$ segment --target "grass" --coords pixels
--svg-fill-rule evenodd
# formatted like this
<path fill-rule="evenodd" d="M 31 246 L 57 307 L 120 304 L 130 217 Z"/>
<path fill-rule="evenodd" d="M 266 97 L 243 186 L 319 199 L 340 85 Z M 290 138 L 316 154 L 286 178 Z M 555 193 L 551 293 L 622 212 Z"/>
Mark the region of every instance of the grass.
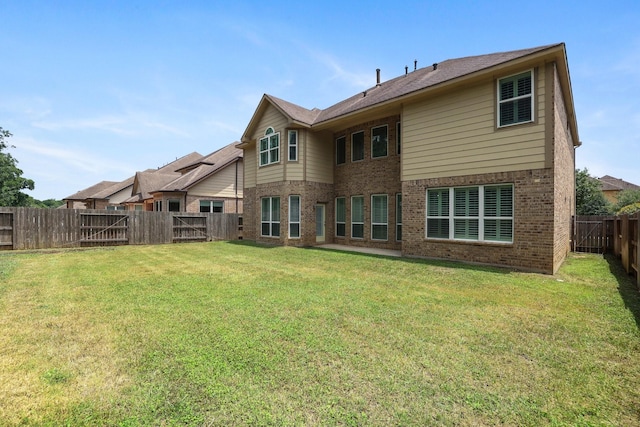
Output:
<path fill-rule="evenodd" d="M 572 254 L 556 277 L 460 264 L 379 257 L 314 249 L 268 248 L 246 244 L 214 243 L 99 249 L 83 251 L 0 254 L 0 425 L 287 425 L 602 426 L 631 426 L 640 424 L 640 363 L 640 296 L 629 278 L 611 261 L 598 256 Z"/>

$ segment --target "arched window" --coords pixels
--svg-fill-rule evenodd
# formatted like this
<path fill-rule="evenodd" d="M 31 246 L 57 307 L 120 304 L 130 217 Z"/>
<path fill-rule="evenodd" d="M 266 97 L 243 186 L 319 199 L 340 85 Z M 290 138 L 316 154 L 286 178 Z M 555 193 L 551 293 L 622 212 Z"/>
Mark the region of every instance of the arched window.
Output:
<path fill-rule="evenodd" d="M 275 132 L 274 127 L 268 127 L 265 132 L 265 136 L 259 140 L 260 158 L 260 166 L 268 165 L 274 163 L 278 163 L 279 161 L 280 143 L 279 145 L 280 138 L 280 134 Z"/>

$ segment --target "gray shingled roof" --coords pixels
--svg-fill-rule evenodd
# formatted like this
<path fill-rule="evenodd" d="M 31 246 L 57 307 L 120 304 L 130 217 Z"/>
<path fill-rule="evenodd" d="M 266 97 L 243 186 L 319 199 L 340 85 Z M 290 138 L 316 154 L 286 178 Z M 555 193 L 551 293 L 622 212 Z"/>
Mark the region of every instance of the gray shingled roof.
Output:
<path fill-rule="evenodd" d="M 151 192 L 160 191 L 186 191 L 192 186 L 212 175 L 234 161 L 243 157 L 243 150 L 237 148 L 238 140 L 206 156 L 202 157 L 199 161 L 184 167 L 183 169 L 193 168 L 192 170 L 175 179 L 163 186 L 155 189 Z"/>
<path fill-rule="evenodd" d="M 133 176 L 125 180 L 115 184 L 87 198 L 90 199 L 107 199 L 114 194 L 124 189 L 129 186 L 133 185 L 135 176 Z"/>
<path fill-rule="evenodd" d="M 79 191 L 70 196 L 64 198 L 64 200 L 77 200 L 82 201 L 93 197 L 97 193 L 109 188 L 118 183 L 114 181 L 102 181 L 98 183 L 85 189 Z"/>
<path fill-rule="evenodd" d="M 458 78 L 517 59 L 555 47 L 562 46 L 562 44 L 553 44 L 533 48 L 446 60 L 437 64 L 437 67 L 431 66 L 425 67 L 387 81 L 383 82 L 323 110 L 315 109 L 310 110 L 267 94 L 264 95 L 270 102 L 279 108 L 292 119 L 311 126 L 324 122 L 416 92 Z"/>

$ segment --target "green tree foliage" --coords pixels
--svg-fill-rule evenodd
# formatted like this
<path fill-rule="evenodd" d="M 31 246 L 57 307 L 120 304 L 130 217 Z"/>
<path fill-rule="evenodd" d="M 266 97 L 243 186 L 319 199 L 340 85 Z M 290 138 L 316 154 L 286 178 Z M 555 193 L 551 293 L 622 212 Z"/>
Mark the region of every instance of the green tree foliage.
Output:
<path fill-rule="evenodd" d="M 576 215 L 607 215 L 611 213 L 611 205 L 605 198 L 601 188 L 601 183 L 595 178 L 591 176 L 586 168 L 582 170 L 576 170 Z"/>
<path fill-rule="evenodd" d="M 624 213 L 628 214 L 633 213 L 640 210 L 640 189 L 638 190 L 625 190 L 619 193 L 618 195 L 616 204 L 614 206 L 614 210 L 618 213 Z"/>
<path fill-rule="evenodd" d="M 33 190 L 35 185 L 33 180 L 27 179 L 22 177 L 23 171 L 17 167 L 17 161 L 10 153 L 5 152 L 8 147 L 6 139 L 12 136 L 10 132 L 0 127 L 0 206 L 29 206 L 32 198 L 20 190 L 27 189 Z"/>

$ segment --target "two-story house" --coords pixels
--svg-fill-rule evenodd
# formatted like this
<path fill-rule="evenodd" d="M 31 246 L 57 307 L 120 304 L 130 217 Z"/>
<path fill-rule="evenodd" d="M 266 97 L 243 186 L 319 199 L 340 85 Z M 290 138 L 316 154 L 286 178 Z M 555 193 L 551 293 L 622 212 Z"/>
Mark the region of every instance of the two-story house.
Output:
<path fill-rule="evenodd" d="M 307 246 L 329 243 L 401 250 L 403 256 L 447 259 L 506 266 L 554 274 L 570 250 L 570 225 L 575 203 L 574 176 L 574 148 L 580 144 L 564 43 L 534 48 L 448 60 L 405 73 L 389 81 L 381 81 L 378 70 L 376 85 L 328 108 L 310 110 L 269 95 L 263 96 L 244 133 L 239 147 L 244 149 L 244 237 L 262 242 L 288 245 Z"/>

